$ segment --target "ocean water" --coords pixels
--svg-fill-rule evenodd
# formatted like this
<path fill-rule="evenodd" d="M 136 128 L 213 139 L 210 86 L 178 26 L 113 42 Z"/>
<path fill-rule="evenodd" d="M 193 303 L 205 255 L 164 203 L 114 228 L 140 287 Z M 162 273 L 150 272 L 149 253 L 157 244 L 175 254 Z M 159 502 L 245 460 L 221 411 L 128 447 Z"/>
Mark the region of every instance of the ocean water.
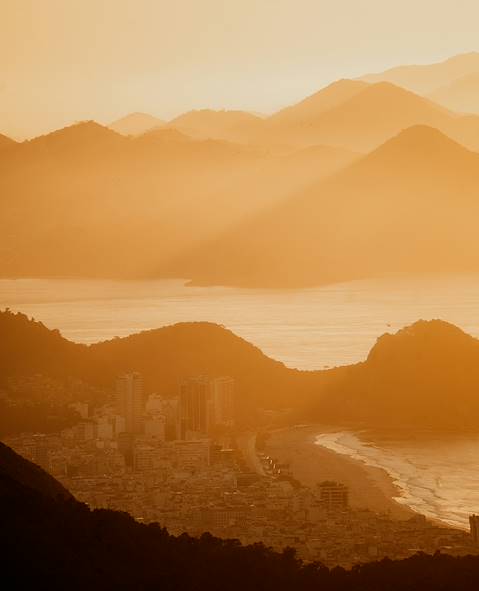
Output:
<path fill-rule="evenodd" d="M 389 433 L 387 439 L 372 432 L 355 433 L 343 431 L 334 433 L 324 433 L 317 436 L 316 443 L 337 453 L 342 454 L 371 466 L 384 469 L 394 481 L 398 488 L 397 501 L 428 517 L 438 519 L 448 524 L 467 530 L 469 514 L 479 513 L 479 435 L 433 437 L 431 433 L 415 434 L 414 438 L 404 438 L 403 434 L 396 436 Z"/>
<path fill-rule="evenodd" d="M 479 276 L 448 276 L 423 279 L 402 277 L 348 282 L 319 288 L 295 290 L 250 290 L 218 287 L 214 288 L 186 287 L 183 281 L 109 281 L 105 280 L 35 279 L 0 280 L 0 307 L 24 312 L 52 328 L 59 328 L 65 337 L 78 342 L 90 343 L 183 321 L 211 321 L 225 326 L 262 349 L 264 353 L 292 367 L 303 369 L 315 369 L 353 363 L 364 360 L 378 337 L 385 332 L 393 332 L 419 319 L 441 318 L 456 324 L 474 336 L 479 336 Z"/>

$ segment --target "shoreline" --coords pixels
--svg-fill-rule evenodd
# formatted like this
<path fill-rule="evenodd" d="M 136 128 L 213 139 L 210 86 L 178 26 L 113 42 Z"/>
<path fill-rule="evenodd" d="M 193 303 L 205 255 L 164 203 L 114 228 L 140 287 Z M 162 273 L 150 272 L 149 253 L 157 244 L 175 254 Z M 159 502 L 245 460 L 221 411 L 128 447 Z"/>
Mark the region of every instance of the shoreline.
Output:
<path fill-rule="evenodd" d="M 315 443 L 317 435 L 337 430 L 337 428 L 323 425 L 309 425 L 299 427 L 292 427 L 270 431 L 265 450 L 267 454 L 289 465 L 294 478 L 306 485 L 312 487 L 325 480 L 340 481 L 349 487 L 350 507 L 357 509 L 368 509 L 377 513 L 385 513 L 396 519 L 408 519 L 421 514 L 409 507 L 398 502 L 395 497 L 401 497 L 401 491 L 387 471 L 382 468 L 369 466 L 360 461 L 338 453 Z M 441 522 L 442 526 L 448 526 Z"/>

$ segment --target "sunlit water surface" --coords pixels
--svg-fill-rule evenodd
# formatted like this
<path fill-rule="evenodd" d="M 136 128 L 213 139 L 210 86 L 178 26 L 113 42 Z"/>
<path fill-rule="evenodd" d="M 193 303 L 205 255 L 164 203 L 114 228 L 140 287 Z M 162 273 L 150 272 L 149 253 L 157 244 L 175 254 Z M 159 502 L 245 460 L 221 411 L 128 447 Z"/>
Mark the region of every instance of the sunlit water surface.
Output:
<path fill-rule="evenodd" d="M 422 279 L 401 278 L 357 281 L 310 289 L 294 290 L 250 290 L 218 287 L 214 288 L 186 287 L 182 281 L 128 281 L 41 279 L 0 280 L 0 306 L 22 311 L 52 328 L 59 328 L 65 337 L 78 342 L 88 343 L 184 321 L 209 321 L 221 324 L 258 346 L 268 355 L 292 367 L 311 369 L 348 364 L 365 359 L 376 338 L 385 332 L 392 332 L 419 319 L 441 318 L 454 323 L 475 336 L 479 336 L 479 275 Z"/>

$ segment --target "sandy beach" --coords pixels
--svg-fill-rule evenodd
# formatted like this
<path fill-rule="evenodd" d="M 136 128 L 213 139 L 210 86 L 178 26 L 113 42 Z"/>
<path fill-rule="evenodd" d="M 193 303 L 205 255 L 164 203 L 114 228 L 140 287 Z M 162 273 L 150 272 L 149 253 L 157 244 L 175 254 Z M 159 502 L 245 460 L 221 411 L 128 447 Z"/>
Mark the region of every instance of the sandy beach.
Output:
<path fill-rule="evenodd" d="M 408 518 L 415 514 L 412 510 L 394 500 L 400 493 L 390 476 L 382 469 L 368 466 L 361 462 L 337 453 L 315 444 L 316 435 L 331 430 L 326 427 L 317 425 L 303 426 L 272 431 L 266 445 L 265 452 L 282 463 L 289 464 L 294 477 L 305 485 L 313 487 L 318 483 L 325 480 L 332 480 L 339 481 L 347 485 L 350 490 L 350 505 L 357 508 L 367 508 L 373 511 L 386 513 L 396 518 Z"/>

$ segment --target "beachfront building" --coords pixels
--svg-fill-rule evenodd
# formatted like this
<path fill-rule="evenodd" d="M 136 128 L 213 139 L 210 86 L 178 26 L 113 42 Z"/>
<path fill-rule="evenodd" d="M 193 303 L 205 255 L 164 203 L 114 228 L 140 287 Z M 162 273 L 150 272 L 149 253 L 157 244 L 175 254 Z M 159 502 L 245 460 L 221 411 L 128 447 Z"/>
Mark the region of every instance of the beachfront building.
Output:
<path fill-rule="evenodd" d="M 469 516 L 470 530 L 471 536 L 474 543 L 474 544 L 479 546 L 479 515 L 474 514 Z"/>
<path fill-rule="evenodd" d="M 202 439 L 216 427 L 230 427 L 234 424 L 235 406 L 235 380 L 229 377 L 220 377 L 212 379 L 207 376 L 198 376 L 185 379 L 180 383 L 179 400 L 179 435 L 181 440 Z"/>
<path fill-rule="evenodd" d="M 219 377 L 212 380 L 211 387 L 211 422 L 212 426 L 232 426 L 235 418 L 235 380 L 230 377 Z"/>
<path fill-rule="evenodd" d="M 349 504 L 349 490 L 347 486 L 342 483 L 331 481 L 324 481 L 317 486 L 319 487 L 320 501 L 321 505 L 328 511 L 338 511 L 347 509 Z"/>
<path fill-rule="evenodd" d="M 142 433 L 144 425 L 143 422 L 144 409 L 143 386 L 143 379 L 141 375 L 136 373 L 127 373 L 118 377 L 116 385 L 116 414 L 125 419 L 125 432 L 137 434 Z"/>
<path fill-rule="evenodd" d="M 211 393 L 211 382 L 208 376 L 198 376 L 185 379 L 180 383 L 179 408 L 179 426 L 180 437 L 182 440 L 191 439 L 201 439 L 207 435 L 209 428 L 209 412 Z"/>

